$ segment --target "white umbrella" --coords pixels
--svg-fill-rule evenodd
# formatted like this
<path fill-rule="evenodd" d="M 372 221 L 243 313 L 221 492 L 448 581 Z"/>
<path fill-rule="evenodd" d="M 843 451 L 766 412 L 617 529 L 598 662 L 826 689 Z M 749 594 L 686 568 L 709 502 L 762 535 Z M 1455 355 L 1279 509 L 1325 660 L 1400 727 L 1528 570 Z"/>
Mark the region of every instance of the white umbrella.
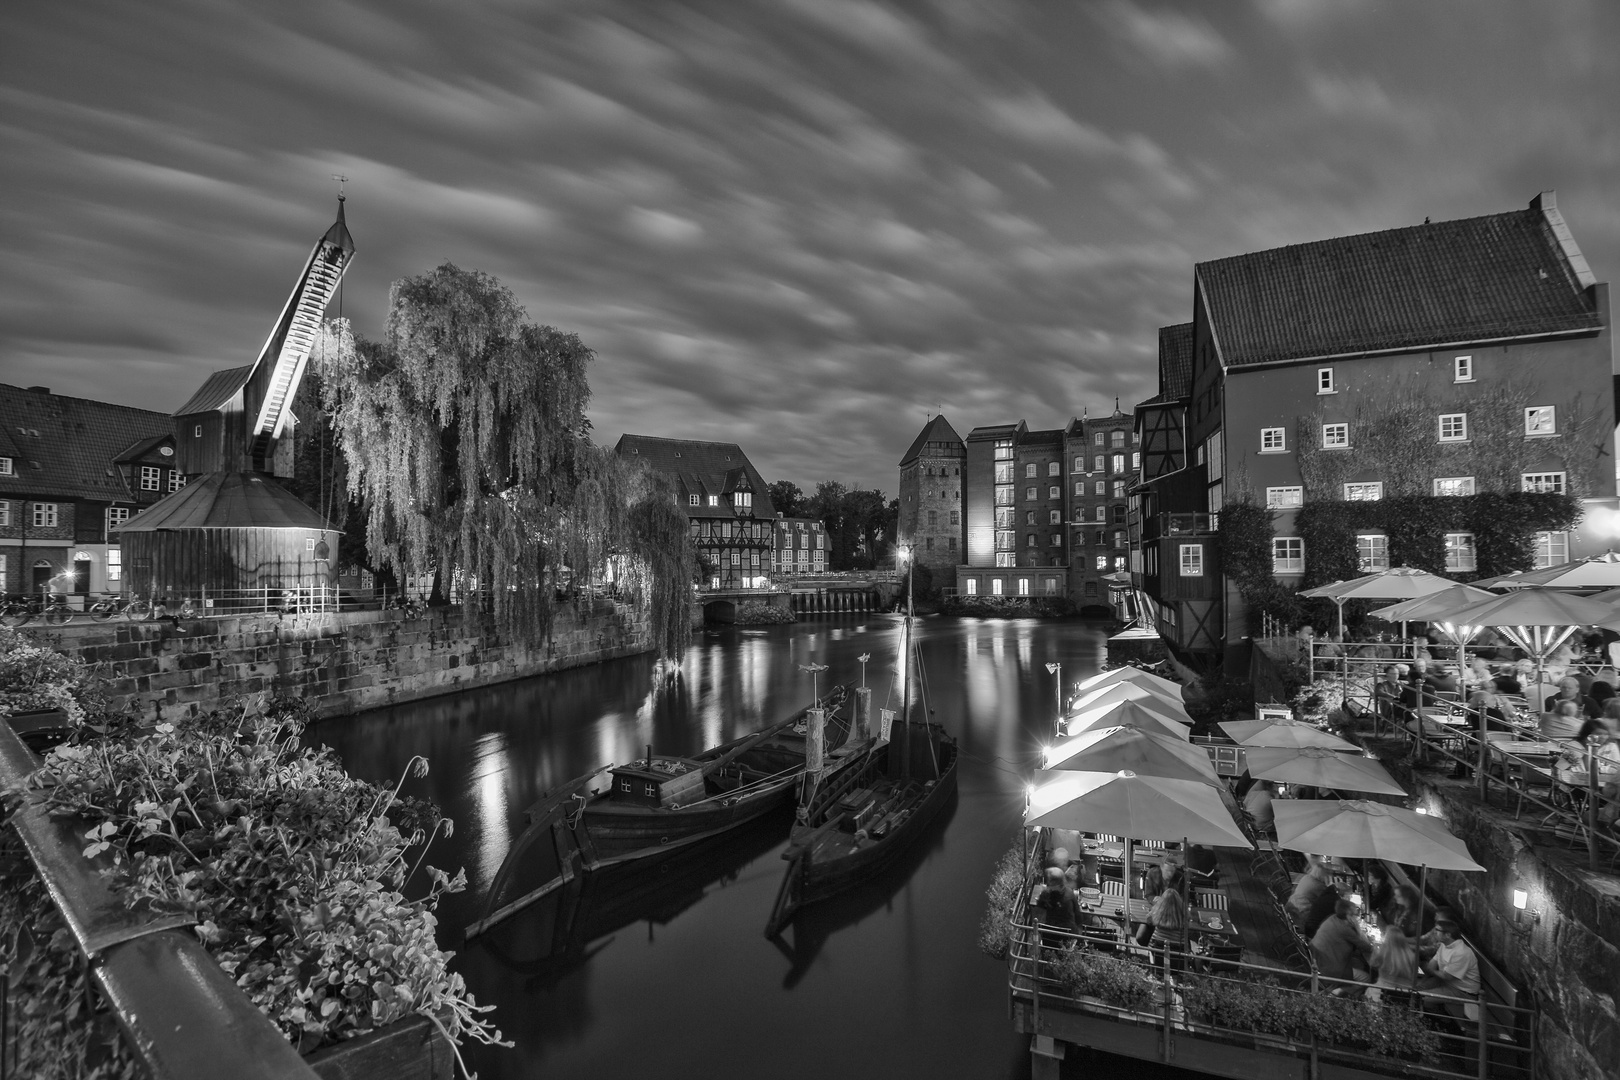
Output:
<path fill-rule="evenodd" d="M 1579 589 L 1596 590 L 1620 587 L 1620 553 L 1612 550 L 1553 566 L 1525 571 L 1500 582 L 1500 586 L 1563 589 Z"/>
<path fill-rule="evenodd" d="M 1167 696 L 1180 700 L 1183 689 L 1181 685 L 1140 668 L 1127 665 L 1094 675 L 1080 681 L 1076 687 L 1078 694 L 1084 694 L 1122 682 L 1134 683 L 1156 689 Z"/>
<path fill-rule="evenodd" d="M 1110 685 L 1096 688 L 1082 694 L 1067 706 L 1067 714 L 1072 715 L 1111 705 L 1122 701 L 1152 698 L 1179 712 L 1185 709 L 1179 693 L 1171 694 L 1152 686 L 1132 681 L 1118 681 Z"/>
<path fill-rule="evenodd" d="M 1170 709 L 1162 702 L 1152 699 L 1120 702 L 1071 717 L 1065 723 L 1063 734 L 1067 736 L 1077 735 L 1087 731 L 1119 726 L 1129 726 L 1164 734 L 1187 742 L 1190 738 L 1190 719 Z"/>
<path fill-rule="evenodd" d="M 1339 581 L 1300 592 L 1299 596 L 1306 598 L 1328 598 L 1334 602 L 1338 610 L 1339 633 L 1343 634 L 1343 604 L 1350 599 L 1405 600 L 1427 595 L 1451 587 L 1455 582 L 1419 569 L 1404 566 L 1374 573 L 1346 581 Z"/>
<path fill-rule="evenodd" d="M 1299 748 L 1257 747 L 1247 750 L 1246 757 L 1248 770 L 1253 778 L 1343 790 L 1403 796 L 1408 794 L 1375 759 L 1322 747 L 1309 746 Z"/>
<path fill-rule="evenodd" d="M 1140 774 L 1197 781 L 1224 788 L 1224 783 L 1214 767 L 1206 751 L 1172 736 L 1134 727 L 1095 728 L 1056 743 L 1044 751 L 1044 768 L 1049 769 L 1101 772 L 1131 771 Z"/>
<path fill-rule="evenodd" d="M 1486 869 L 1472 859 L 1464 842 L 1449 832 L 1438 819 L 1396 806 L 1361 800 L 1277 800 L 1273 807 L 1279 846 L 1304 852 L 1348 858 L 1374 858 L 1446 870 L 1479 871 Z"/>
<path fill-rule="evenodd" d="M 1280 720 L 1275 722 L 1259 721 L 1231 721 L 1218 724 L 1223 732 L 1243 746 L 1254 748 L 1298 748 L 1312 746 L 1338 750 L 1346 750 L 1359 753 L 1361 749 L 1344 739 L 1310 725 L 1290 720 Z"/>

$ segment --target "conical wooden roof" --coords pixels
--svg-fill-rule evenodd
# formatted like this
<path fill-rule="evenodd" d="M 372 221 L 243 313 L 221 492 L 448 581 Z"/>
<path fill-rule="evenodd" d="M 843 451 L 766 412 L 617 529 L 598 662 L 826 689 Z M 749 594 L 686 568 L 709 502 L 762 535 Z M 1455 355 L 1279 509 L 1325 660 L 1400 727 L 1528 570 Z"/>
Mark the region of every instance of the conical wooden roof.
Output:
<path fill-rule="evenodd" d="M 250 473 L 220 472 L 204 475 L 114 529 L 118 533 L 207 528 L 249 528 L 333 530 L 333 526 L 269 476 Z"/>

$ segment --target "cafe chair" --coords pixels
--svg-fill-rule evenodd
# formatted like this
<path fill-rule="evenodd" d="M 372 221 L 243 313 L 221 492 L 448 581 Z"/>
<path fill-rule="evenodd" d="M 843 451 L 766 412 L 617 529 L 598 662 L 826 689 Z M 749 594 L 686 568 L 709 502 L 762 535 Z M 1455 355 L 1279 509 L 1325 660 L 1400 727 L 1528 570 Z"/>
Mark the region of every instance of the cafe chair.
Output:
<path fill-rule="evenodd" d="M 1215 890 L 1196 888 L 1193 891 L 1196 906 L 1207 910 L 1228 911 L 1228 901 L 1225 893 Z"/>
<path fill-rule="evenodd" d="M 1101 886 L 1101 890 L 1104 895 L 1123 897 L 1126 895 L 1124 881 L 1110 878 L 1102 881 Z"/>

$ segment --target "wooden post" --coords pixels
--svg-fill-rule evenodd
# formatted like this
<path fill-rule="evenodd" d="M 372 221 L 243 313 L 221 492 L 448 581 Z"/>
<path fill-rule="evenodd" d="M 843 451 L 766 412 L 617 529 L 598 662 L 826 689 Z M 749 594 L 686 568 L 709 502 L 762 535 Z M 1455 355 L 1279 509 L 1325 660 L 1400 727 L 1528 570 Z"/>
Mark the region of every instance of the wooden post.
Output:
<path fill-rule="evenodd" d="M 822 708 L 812 708 L 807 711 L 806 750 L 806 773 L 810 778 L 812 785 L 817 781 L 824 767 L 825 733 L 826 710 Z"/>
<path fill-rule="evenodd" d="M 856 689 L 856 696 L 852 740 L 870 739 L 872 733 L 871 726 L 871 688 L 864 686 Z"/>

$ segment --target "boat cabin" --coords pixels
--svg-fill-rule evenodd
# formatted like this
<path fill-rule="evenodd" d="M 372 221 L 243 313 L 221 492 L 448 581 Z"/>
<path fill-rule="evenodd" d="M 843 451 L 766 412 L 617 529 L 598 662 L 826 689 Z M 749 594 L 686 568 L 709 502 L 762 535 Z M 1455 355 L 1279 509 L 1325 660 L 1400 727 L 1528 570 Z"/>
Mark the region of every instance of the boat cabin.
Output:
<path fill-rule="evenodd" d="M 613 769 L 613 797 L 619 801 L 640 806 L 675 808 L 697 801 L 704 796 L 705 786 L 700 762 L 689 759 L 654 755 L 649 766 L 647 759 L 640 759 Z"/>

